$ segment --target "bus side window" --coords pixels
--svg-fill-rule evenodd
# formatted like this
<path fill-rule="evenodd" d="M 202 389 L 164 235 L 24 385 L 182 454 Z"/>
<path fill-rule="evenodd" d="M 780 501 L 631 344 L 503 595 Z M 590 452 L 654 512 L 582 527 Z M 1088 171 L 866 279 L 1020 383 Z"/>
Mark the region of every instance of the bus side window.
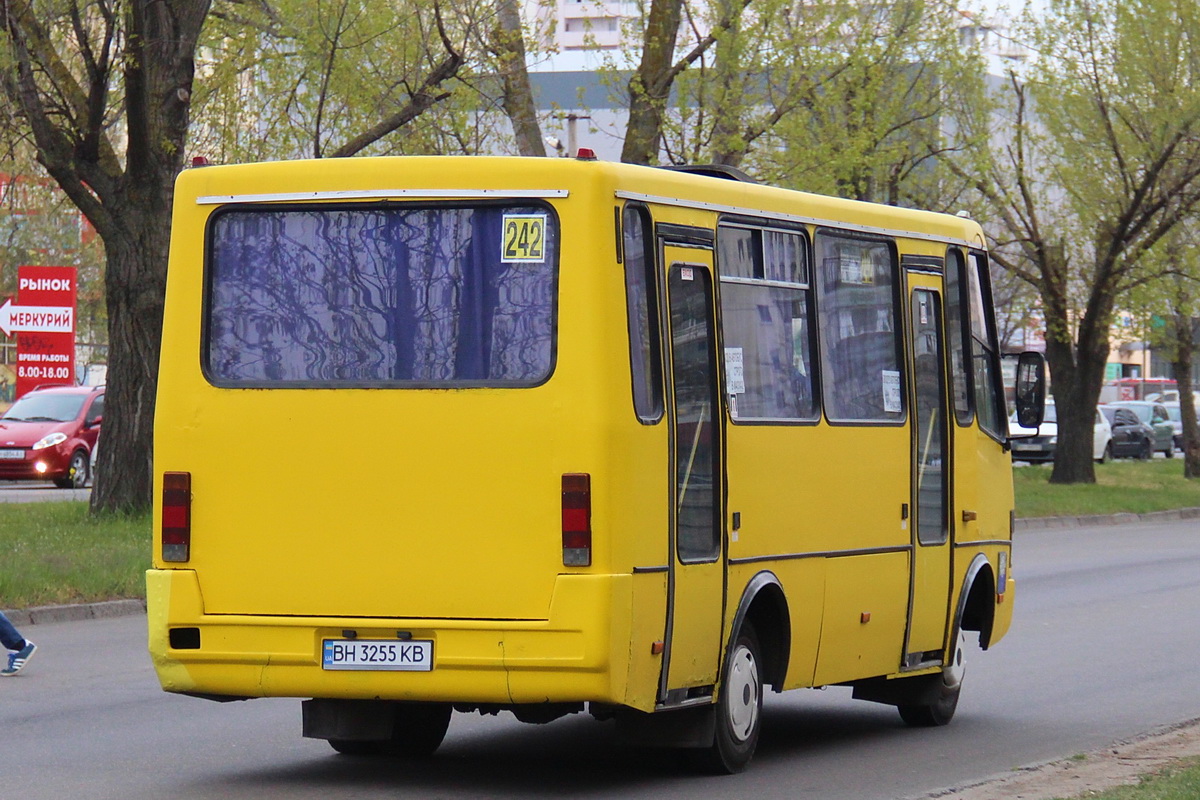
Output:
<path fill-rule="evenodd" d="M 980 253 L 971 253 L 967 272 L 973 384 L 980 427 L 999 439 L 1006 435 L 1004 424 L 1005 417 L 998 365 L 998 350 L 990 292 L 990 281 L 987 257 Z"/>
<path fill-rule="evenodd" d="M 855 237 L 836 231 L 821 229 L 816 236 L 815 263 L 819 279 L 819 320 L 822 379 L 821 383 L 827 418 L 844 422 L 898 422 L 904 420 L 905 404 L 902 383 L 896 306 L 897 268 L 893 247 L 889 241 Z"/>
<path fill-rule="evenodd" d="M 648 212 L 644 207 L 630 205 L 625 207 L 622 216 L 623 250 L 630 350 L 631 377 L 635 413 L 643 424 L 652 424 L 661 419 L 663 411 L 662 368 L 659 346 L 658 298 L 655 279 L 653 242 Z"/>
<path fill-rule="evenodd" d="M 966 306 L 966 262 L 961 250 L 953 247 L 948 253 L 945 276 L 945 305 L 947 332 L 947 344 L 950 361 L 952 400 L 957 423 L 961 426 L 968 426 L 972 423 L 974 416 L 971 400 L 970 379 L 967 363 L 967 354 L 969 350 L 969 332 L 963 311 Z"/>
<path fill-rule="evenodd" d="M 810 420 L 816 418 L 812 348 L 813 336 L 807 247 L 803 236 L 795 232 L 723 223 L 718 230 L 718 265 L 720 270 L 722 322 L 726 363 L 726 387 L 730 400 L 730 412 L 733 420 Z"/>

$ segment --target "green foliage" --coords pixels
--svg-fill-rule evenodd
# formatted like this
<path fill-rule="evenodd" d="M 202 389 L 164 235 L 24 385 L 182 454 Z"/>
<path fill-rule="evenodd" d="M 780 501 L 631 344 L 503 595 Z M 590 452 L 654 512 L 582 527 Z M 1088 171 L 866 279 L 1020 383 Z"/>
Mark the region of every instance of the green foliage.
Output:
<path fill-rule="evenodd" d="M 119 515 L 90 516 L 85 502 L 39 502 L 35 503 L 4 503 L 0 521 L 0 565 L 0 607 L 11 608 L 144 597 L 144 571 L 150 567 L 150 518 L 146 515 L 128 517 Z"/>
<path fill-rule="evenodd" d="M 415 119 L 351 154 L 385 155 L 477 152 L 487 131 L 479 130 L 472 111 L 481 104 L 474 83 L 484 50 L 480 36 L 493 22 L 490 7 L 425 0 L 401 0 L 385 3 L 362 0 L 280 0 L 270 5 L 241 5 L 236 16 L 216 12 L 209 18 L 198 60 L 197 94 L 193 106 L 193 151 L 223 163 L 338 155 L 340 149 L 390 116 L 401 112 L 426 90 L 440 99 Z M 451 54 L 439 30 L 440 20 L 452 51 L 468 60 L 456 75 L 431 87 L 428 82 Z"/>
<path fill-rule="evenodd" d="M 960 111 L 983 102 L 983 68 L 976 55 L 959 46 L 956 5 L 940 0 L 916 0 L 878 5 L 839 0 L 820 0 L 798 6 L 777 0 L 751 4 L 740 22 L 721 34 L 714 47 L 678 78 L 676 108 L 664 139 L 673 160 L 741 165 L 766 182 L 815 192 L 890 203 L 952 209 L 965 185 L 939 168 L 940 155 L 963 147 L 971 129 L 965 122 L 950 124 Z M 729 12 L 729 3 L 718 1 L 698 12 L 701 31 Z"/>

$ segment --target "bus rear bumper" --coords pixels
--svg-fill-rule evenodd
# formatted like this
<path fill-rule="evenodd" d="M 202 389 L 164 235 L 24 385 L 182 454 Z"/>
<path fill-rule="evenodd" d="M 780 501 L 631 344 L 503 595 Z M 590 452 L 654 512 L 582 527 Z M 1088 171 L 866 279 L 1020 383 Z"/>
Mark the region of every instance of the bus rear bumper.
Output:
<path fill-rule="evenodd" d="M 510 704 L 560 702 L 623 703 L 628 659 L 631 575 L 559 575 L 547 620 L 372 619 L 205 614 L 197 574 L 191 570 L 152 570 L 147 571 L 147 599 L 150 653 L 162 687 L 166 691 L 222 698 L 280 697 L 411 700 L 465 703 Z M 434 643 L 432 669 L 422 671 L 332 670 L 322 667 L 323 641 L 350 638 L 365 640 L 395 640 L 400 635 Z"/>

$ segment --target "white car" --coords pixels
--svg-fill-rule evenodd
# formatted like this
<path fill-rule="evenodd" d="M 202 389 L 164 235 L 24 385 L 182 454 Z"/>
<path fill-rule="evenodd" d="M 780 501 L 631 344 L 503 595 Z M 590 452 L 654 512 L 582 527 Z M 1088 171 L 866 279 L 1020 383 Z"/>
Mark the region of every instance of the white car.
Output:
<path fill-rule="evenodd" d="M 1015 414 L 1009 420 L 1009 435 L 1012 440 L 1012 457 L 1014 461 L 1039 462 L 1053 462 L 1058 432 L 1056 411 L 1054 403 L 1048 400 L 1045 406 L 1044 421 L 1037 430 L 1018 426 Z M 1096 408 L 1093 432 L 1093 459 L 1099 463 L 1104 463 L 1112 459 L 1112 435 L 1111 426 L 1107 418 Z"/>

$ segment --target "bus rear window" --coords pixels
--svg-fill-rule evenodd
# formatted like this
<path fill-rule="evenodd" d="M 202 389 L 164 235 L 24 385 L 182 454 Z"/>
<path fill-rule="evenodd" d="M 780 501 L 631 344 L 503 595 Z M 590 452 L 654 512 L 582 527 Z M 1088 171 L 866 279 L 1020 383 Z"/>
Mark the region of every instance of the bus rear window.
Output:
<path fill-rule="evenodd" d="M 228 210 L 210 223 L 204 366 L 210 382 L 228 386 L 532 386 L 547 380 L 552 368 L 558 232 L 554 213 L 542 206 L 335 207 L 311 206 Z"/>

